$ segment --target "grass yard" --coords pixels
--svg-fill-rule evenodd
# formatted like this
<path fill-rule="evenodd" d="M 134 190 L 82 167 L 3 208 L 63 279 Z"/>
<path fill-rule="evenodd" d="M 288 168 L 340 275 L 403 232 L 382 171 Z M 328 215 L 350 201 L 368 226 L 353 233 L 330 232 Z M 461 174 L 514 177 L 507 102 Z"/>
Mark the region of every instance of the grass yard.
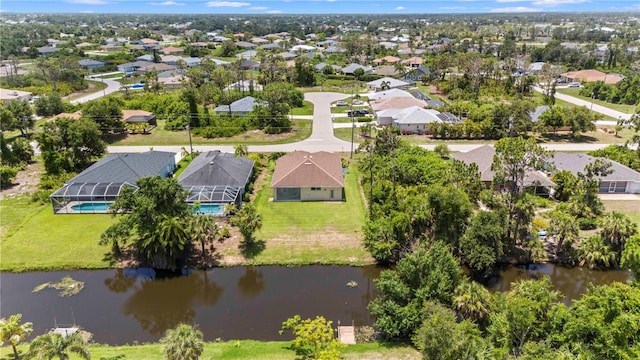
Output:
<path fill-rule="evenodd" d="M 634 222 L 640 227 L 640 201 L 628 200 L 603 200 L 605 207 L 606 211 L 614 211 L 622 213 L 626 215 Z"/>
<path fill-rule="evenodd" d="M 291 115 L 313 115 L 314 109 L 314 104 L 308 101 L 304 101 L 304 103 L 303 107 L 292 108 L 291 111 Z"/>
<path fill-rule="evenodd" d="M 0 204 L 2 211 L 0 218 L 2 233 L 0 240 L 0 251 L 2 258 L 0 265 L 0 271 L 21 271 L 34 270 L 92 268 L 109 268 L 110 264 L 102 259 L 109 249 L 98 245 L 100 234 L 114 221 L 110 216 L 102 214 L 54 215 L 50 204 L 40 205 L 30 202 L 28 195 L 15 198 L 2 200 Z"/>
<path fill-rule="evenodd" d="M 254 130 L 247 131 L 246 133 L 227 138 L 208 139 L 194 135 L 191 142 L 196 145 L 231 144 L 229 145 L 244 144 L 253 145 L 280 144 L 300 141 L 306 139 L 311 135 L 312 125 L 312 120 L 293 120 L 293 129 L 290 133 L 273 135 L 264 134 L 262 131 Z M 107 139 L 108 144 L 113 145 L 181 145 L 188 146 L 189 142 L 188 132 L 186 130 L 180 131 L 169 131 L 164 129 L 165 120 L 158 120 L 158 126 L 152 130 L 149 134 L 139 134 L 120 136 L 120 135 Z"/>
<path fill-rule="evenodd" d="M 265 248 L 254 257 L 246 261 L 250 264 L 346 264 L 353 265 L 370 264 L 372 259 L 361 243 L 361 230 L 365 220 L 365 206 L 358 180 L 358 173 L 354 166 L 350 166 L 349 171 L 345 178 L 346 202 L 271 202 L 272 192 L 270 187 L 271 173 L 266 177 L 262 184 L 257 184 L 259 191 L 254 203 L 263 220 L 262 228 L 256 235 L 257 241 L 264 241 Z"/>
<path fill-rule="evenodd" d="M 103 82 L 94 80 L 86 80 L 88 84 L 88 88 L 82 91 L 72 93 L 65 97 L 64 100 L 71 101 L 84 96 L 102 91 L 102 90 L 107 88 L 107 84 Z"/>
<path fill-rule="evenodd" d="M 204 342 L 204 350 L 199 359 L 240 360 L 244 359 L 251 360 L 284 360 L 289 359 L 293 360 L 297 358 L 294 351 L 289 349 L 291 342 L 265 342 L 250 340 L 234 340 L 226 342 Z M 345 359 L 349 360 L 366 359 L 380 360 L 384 359 L 393 360 L 412 360 L 421 358 L 419 352 L 410 346 L 380 343 L 364 343 L 343 347 L 341 351 Z M 160 344 L 112 346 L 96 344 L 92 344 L 89 348 L 93 359 L 115 358 L 119 356 L 126 359 L 164 360 L 165 358 Z M 6 360 L 13 359 L 12 351 L 10 346 L 2 346 L 0 350 L 0 360 Z M 26 352 L 27 344 L 22 344 L 17 347 L 20 353 Z M 75 360 L 81 358 L 72 353 L 70 359 Z"/>
<path fill-rule="evenodd" d="M 629 114 L 633 114 L 635 111 L 636 105 L 617 104 L 609 103 L 601 100 L 595 99 L 594 104 L 600 105 L 605 107 L 625 113 Z M 580 95 L 579 96 L 580 88 L 564 88 L 560 89 L 556 89 L 558 93 L 569 95 L 578 98 L 582 100 L 591 102 L 593 100 L 589 97 Z"/>

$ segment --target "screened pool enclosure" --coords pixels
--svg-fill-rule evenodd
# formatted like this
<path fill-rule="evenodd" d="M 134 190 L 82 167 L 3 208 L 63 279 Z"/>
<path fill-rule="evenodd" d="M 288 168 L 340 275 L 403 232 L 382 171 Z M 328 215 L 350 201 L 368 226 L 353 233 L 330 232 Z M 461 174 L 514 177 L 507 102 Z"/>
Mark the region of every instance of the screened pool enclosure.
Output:
<path fill-rule="evenodd" d="M 206 204 L 218 204 L 222 205 L 233 204 L 239 205 L 243 199 L 240 198 L 243 189 L 232 186 L 227 186 L 217 185 L 215 186 L 185 186 L 184 188 L 188 193 L 186 202 L 193 204 L 195 203 Z"/>
<path fill-rule="evenodd" d="M 137 190 L 138 186 L 125 182 L 118 183 L 113 182 L 109 183 L 73 183 L 67 184 L 53 193 L 50 197 L 54 213 L 59 214 L 94 213 L 104 213 L 108 212 L 108 208 L 118 197 L 124 188 L 129 187 Z"/>

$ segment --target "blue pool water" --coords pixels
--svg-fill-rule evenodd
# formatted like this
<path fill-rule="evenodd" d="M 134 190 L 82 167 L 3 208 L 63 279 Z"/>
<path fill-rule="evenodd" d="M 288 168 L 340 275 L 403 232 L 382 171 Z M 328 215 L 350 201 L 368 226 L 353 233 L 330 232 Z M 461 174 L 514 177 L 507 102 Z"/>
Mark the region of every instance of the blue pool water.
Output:
<path fill-rule="evenodd" d="M 220 216 L 224 215 L 224 206 L 219 204 L 200 204 L 199 208 L 196 211 L 194 208 L 194 212 L 201 214 L 209 215 Z"/>
<path fill-rule="evenodd" d="M 144 85 L 139 83 L 138 83 L 131 85 L 131 88 L 134 89 L 140 89 L 144 87 Z"/>
<path fill-rule="evenodd" d="M 88 202 L 86 203 L 82 203 L 71 206 L 71 209 L 77 212 L 106 212 L 108 209 L 112 204 L 111 202 Z"/>

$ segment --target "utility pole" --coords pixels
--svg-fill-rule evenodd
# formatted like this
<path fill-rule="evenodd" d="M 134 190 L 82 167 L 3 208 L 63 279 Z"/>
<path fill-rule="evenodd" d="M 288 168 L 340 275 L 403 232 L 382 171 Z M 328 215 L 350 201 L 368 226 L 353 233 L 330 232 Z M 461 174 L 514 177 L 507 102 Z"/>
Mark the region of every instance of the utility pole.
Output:
<path fill-rule="evenodd" d="M 351 144 L 350 159 L 354 158 L 353 157 L 354 136 L 354 131 L 355 125 L 354 121 L 353 104 L 353 86 L 351 89 L 350 108 L 350 112 L 352 125 L 351 130 Z"/>
<path fill-rule="evenodd" d="M 191 129 L 190 124 L 186 126 L 187 131 L 188 129 L 189 140 L 190 150 L 190 154 L 193 154 L 192 138 L 191 133 Z M 190 121 L 191 123 L 190 119 L 191 120 L 189 116 L 189 123 Z"/>

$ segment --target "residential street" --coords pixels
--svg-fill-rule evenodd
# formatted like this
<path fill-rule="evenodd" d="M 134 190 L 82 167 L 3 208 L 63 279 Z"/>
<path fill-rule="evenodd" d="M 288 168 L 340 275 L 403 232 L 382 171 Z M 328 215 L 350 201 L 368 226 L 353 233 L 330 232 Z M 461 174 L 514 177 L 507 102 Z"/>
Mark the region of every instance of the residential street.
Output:
<path fill-rule="evenodd" d="M 312 152 L 320 151 L 339 152 L 350 152 L 351 143 L 336 138 L 333 134 L 333 126 L 330 107 L 331 102 L 346 98 L 346 94 L 322 92 L 324 93 L 306 93 L 304 98 L 314 104 L 313 126 L 312 134 L 309 138 L 299 142 L 274 145 L 252 145 L 247 147 L 250 152 L 289 152 L 297 150 L 302 150 Z M 141 146 L 109 146 L 108 151 L 112 153 L 125 152 L 140 152 L 147 151 L 151 148 L 158 151 L 168 151 L 180 153 L 182 148 L 188 148 L 188 142 L 182 145 L 164 146 L 151 145 Z M 568 143 L 566 144 L 542 144 L 546 149 L 557 151 L 591 151 L 605 147 L 610 144 L 581 143 L 577 144 Z M 201 151 L 219 150 L 223 152 L 234 152 L 234 147 L 230 145 L 193 145 L 194 150 Z M 474 149 L 484 144 L 473 143 L 475 144 L 447 144 L 451 150 L 465 152 Z M 432 150 L 436 145 L 420 145 L 424 148 Z M 346 128 L 352 125 L 346 122 Z M 359 146 L 354 143 L 354 150 Z"/>
<path fill-rule="evenodd" d="M 578 106 L 584 106 L 594 111 L 611 117 L 617 119 L 621 118 L 627 120 L 631 118 L 631 114 L 628 114 L 615 110 L 597 104 L 593 104 L 589 101 L 586 101 L 569 95 L 558 93 L 556 91 L 555 97 L 560 100 L 568 102 Z M 533 89 L 538 92 L 543 93 L 544 91 L 542 88 L 533 86 Z"/>
<path fill-rule="evenodd" d="M 113 78 L 107 79 L 98 79 L 92 76 L 91 80 L 101 81 L 108 85 L 104 90 L 89 94 L 71 101 L 72 104 L 77 104 L 84 103 L 89 101 L 94 100 L 112 93 L 119 91 L 121 84 L 117 80 Z"/>

